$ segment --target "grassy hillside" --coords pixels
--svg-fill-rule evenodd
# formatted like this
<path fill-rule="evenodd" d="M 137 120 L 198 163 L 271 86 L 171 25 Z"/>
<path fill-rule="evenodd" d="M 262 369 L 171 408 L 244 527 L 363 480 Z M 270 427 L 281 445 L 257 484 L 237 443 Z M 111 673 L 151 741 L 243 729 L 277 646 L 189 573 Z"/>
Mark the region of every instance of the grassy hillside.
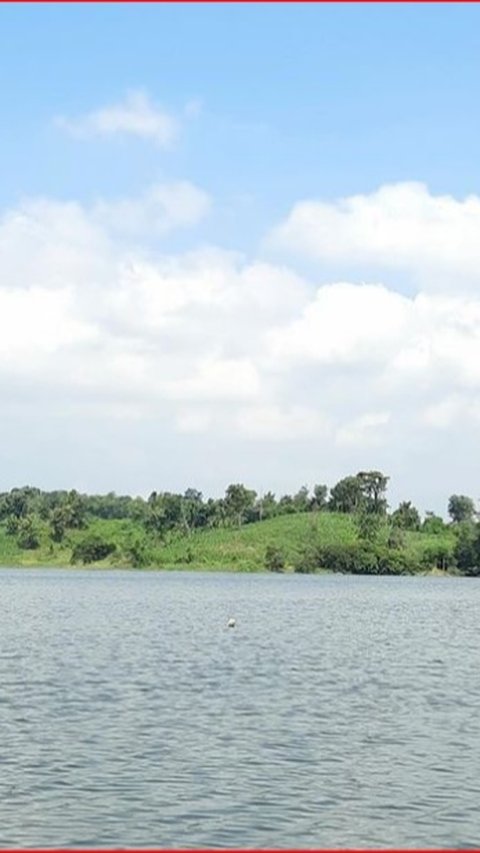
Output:
<path fill-rule="evenodd" d="M 145 568 L 247 571 L 259 571 L 265 568 L 265 549 L 272 544 L 284 552 L 287 570 L 292 569 L 303 548 L 311 542 L 325 546 L 354 543 L 358 538 L 353 517 L 345 514 L 324 512 L 310 513 L 280 516 L 272 519 L 245 525 L 238 529 L 229 527 L 195 531 L 190 537 L 171 533 L 166 542 L 146 536 L 140 524 L 130 520 L 93 520 L 86 530 L 72 531 L 62 543 L 51 543 L 46 526 L 38 548 L 31 550 L 20 549 L 14 536 L 8 535 L 4 525 L 0 525 L 0 565 L 27 566 L 41 565 L 66 566 L 71 564 L 73 548 L 87 534 L 95 534 L 116 545 L 116 552 L 95 565 L 106 567 L 135 565 L 131 544 L 141 542 L 147 556 Z M 441 534 L 405 533 L 403 546 L 408 553 L 419 558 L 431 549 L 441 544 L 451 551 L 454 543 L 454 534 L 448 529 Z M 386 540 L 389 532 L 387 528 L 380 533 L 380 539 Z"/>

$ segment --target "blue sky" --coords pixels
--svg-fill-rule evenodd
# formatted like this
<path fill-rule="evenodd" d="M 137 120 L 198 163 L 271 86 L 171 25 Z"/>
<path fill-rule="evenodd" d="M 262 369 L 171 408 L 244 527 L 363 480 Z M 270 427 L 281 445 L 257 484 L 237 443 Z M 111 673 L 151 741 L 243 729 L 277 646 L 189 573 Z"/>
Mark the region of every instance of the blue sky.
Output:
<path fill-rule="evenodd" d="M 20 193 L 44 193 L 88 199 L 97 194 L 136 190 L 155 174 L 186 174 L 228 205 L 240 195 L 255 198 L 255 223 L 264 226 L 306 194 L 330 198 L 370 190 L 387 181 L 423 180 L 432 191 L 465 194 L 480 191 L 480 172 L 478 168 L 480 11 L 476 5 L 309 4 L 180 4 L 129 4 L 2 6 L 1 49 L 3 133 L 2 145 L 7 166 L 0 188 L 2 203 L 13 203 Z M 116 100 L 129 88 L 144 88 L 164 107 L 177 112 L 190 100 L 199 99 L 204 106 L 176 150 L 165 154 L 140 145 L 135 158 L 123 143 L 110 150 L 89 146 L 78 169 L 78 144 L 64 140 L 50 125 L 53 115 L 75 115 Z M 243 229 L 252 219 L 250 209 L 234 239 L 241 244 Z"/>
<path fill-rule="evenodd" d="M 476 279 L 479 169 L 480 8 L 473 4 L 133 4 L 5 5 L 0 8 L 1 133 L 0 228 L 0 304 L 5 330 L 16 329 L 17 338 L 0 352 L 0 375 L 6 407 L 2 429 L 10 447 L 1 460 L 7 487 L 26 481 L 42 486 L 142 492 L 195 485 L 216 494 L 233 479 L 280 491 L 337 478 L 369 464 L 392 473 L 392 497 L 414 496 L 422 509 L 442 509 L 451 490 L 476 494 L 480 378 L 471 367 L 480 353 L 476 322 L 480 286 Z M 132 128 L 133 98 L 141 98 L 147 113 L 176 127 L 168 143 Z M 373 325 L 368 342 L 357 337 L 356 315 L 390 330 L 379 345 Z M 444 478 L 438 473 L 437 456 L 449 455 Z M 36 436 L 27 441 L 33 412 L 38 422 Z M 120 126 L 100 128 L 121 110 Z"/>

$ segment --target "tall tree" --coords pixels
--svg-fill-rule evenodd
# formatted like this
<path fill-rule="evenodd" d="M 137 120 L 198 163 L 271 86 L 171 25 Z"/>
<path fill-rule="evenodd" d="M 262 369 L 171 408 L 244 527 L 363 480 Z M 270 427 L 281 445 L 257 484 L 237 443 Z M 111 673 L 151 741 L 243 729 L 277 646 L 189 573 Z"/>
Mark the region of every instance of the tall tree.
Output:
<path fill-rule="evenodd" d="M 293 496 L 293 501 L 296 512 L 307 512 L 309 508 L 310 503 L 309 496 L 309 491 L 307 486 L 302 486 L 297 493 Z"/>
<path fill-rule="evenodd" d="M 231 484 L 226 489 L 224 501 L 228 517 L 235 521 L 238 527 L 242 526 L 241 525 L 247 510 L 253 507 L 256 499 L 256 492 L 248 489 L 242 484 Z"/>
<path fill-rule="evenodd" d="M 270 490 L 257 500 L 256 504 L 258 520 L 262 520 L 274 517 L 277 513 L 278 507 L 274 493 L 273 494 Z"/>
<path fill-rule="evenodd" d="M 373 470 L 374 471 L 365 471 L 359 472 L 356 476 L 359 482 L 365 505 L 368 511 L 381 515 L 385 514 L 387 509 L 386 492 L 389 477 L 385 476 L 382 472 Z"/>
<path fill-rule="evenodd" d="M 454 551 L 454 556 L 457 566 L 463 574 L 474 575 L 480 573 L 480 533 L 479 526 L 467 521 L 458 523 L 457 534 L 457 539 Z"/>
<path fill-rule="evenodd" d="M 331 490 L 330 495 L 329 506 L 330 510 L 345 513 L 351 513 L 358 510 L 363 499 L 363 493 L 361 484 L 357 476 L 348 476 L 339 481 Z"/>
<path fill-rule="evenodd" d="M 450 496 L 448 503 L 448 513 L 454 523 L 458 523 L 468 521 L 472 521 L 475 515 L 475 506 L 474 502 L 471 498 L 464 495 L 457 495 L 455 494 Z"/>
<path fill-rule="evenodd" d="M 316 484 L 313 488 L 313 497 L 311 498 L 310 505 L 311 509 L 317 511 L 321 510 L 325 508 L 327 504 L 328 487 L 323 484 Z"/>

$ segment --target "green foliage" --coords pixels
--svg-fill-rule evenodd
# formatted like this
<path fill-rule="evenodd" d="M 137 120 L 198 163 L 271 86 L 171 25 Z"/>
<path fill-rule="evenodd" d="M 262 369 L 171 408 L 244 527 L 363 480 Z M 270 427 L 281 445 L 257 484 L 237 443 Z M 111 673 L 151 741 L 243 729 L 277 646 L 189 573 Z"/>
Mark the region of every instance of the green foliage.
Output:
<path fill-rule="evenodd" d="M 12 536 L 17 534 L 19 526 L 19 518 L 15 515 L 9 515 L 6 520 L 5 528 L 8 535 Z"/>
<path fill-rule="evenodd" d="M 307 512 L 310 507 L 309 491 L 307 487 L 303 486 L 293 497 L 293 505 L 296 512 Z"/>
<path fill-rule="evenodd" d="M 424 533 L 435 534 L 441 534 L 445 529 L 445 525 L 442 518 L 434 514 L 433 512 L 427 511 L 426 516 L 421 528 Z"/>
<path fill-rule="evenodd" d="M 364 471 L 359 473 L 355 476 L 359 483 L 362 496 L 362 502 L 367 511 L 376 515 L 383 515 L 386 513 L 387 505 L 385 494 L 389 478 L 379 471 Z"/>
<path fill-rule="evenodd" d="M 243 484 L 230 484 L 222 499 L 205 498 L 193 487 L 180 494 L 153 491 L 148 500 L 115 494 L 84 496 L 75 491 L 43 492 L 28 485 L 0 495 L 0 565 L 66 564 L 70 561 L 87 563 L 109 561 L 108 565 L 247 571 L 290 571 L 307 572 L 323 570 L 360 573 L 388 574 L 440 568 L 475 575 L 480 565 L 480 529 L 471 521 L 445 525 L 442 519 L 429 512 L 420 530 L 418 510 L 408 501 L 402 503 L 387 522 L 385 493 L 388 478 L 378 471 L 365 471 L 339 481 L 333 488 L 327 505 L 328 488 L 316 484 L 311 493 L 306 485 L 292 495 L 283 495 L 278 501 L 271 491 L 259 498 Z"/>
<path fill-rule="evenodd" d="M 378 539 L 380 531 L 383 525 L 382 517 L 377 513 L 367 509 L 365 504 L 356 515 L 356 521 L 358 532 L 360 539 L 373 543 Z"/>
<path fill-rule="evenodd" d="M 86 502 L 84 498 L 77 493 L 74 489 L 69 492 L 62 494 L 55 503 L 50 514 L 51 535 L 54 542 L 61 542 L 68 530 L 84 529 L 86 522 Z"/>
<path fill-rule="evenodd" d="M 467 575 L 476 575 L 480 573 L 480 530 L 479 526 L 470 522 L 466 521 L 459 524 L 456 532 L 457 538 L 454 550 L 454 557 L 458 568 L 461 573 Z"/>
<path fill-rule="evenodd" d="M 31 514 L 18 519 L 17 536 L 17 542 L 20 548 L 27 550 L 32 550 L 37 548 L 40 543 L 40 531 L 38 522 L 35 516 Z"/>
<path fill-rule="evenodd" d="M 327 546 L 309 547 L 301 556 L 295 567 L 296 572 L 306 573 L 321 569 L 334 572 L 348 574 L 407 574 L 419 571 L 420 566 L 417 560 L 410 557 L 403 551 L 365 542 L 359 542 L 350 544 L 338 544 Z"/>
<path fill-rule="evenodd" d="M 3 508 L 5 516 L 13 516 L 18 519 L 25 517 L 34 510 L 34 499 L 38 494 L 38 490 L 28 487 L 16 488 L 12 489 L 10 493 L 5 496 Z"/>
<path fill-rule="evenodd" d="M 256 496 L 256 492 L 248 489 L 242 484 L 232 484 L 227 487 L 225 494 L 224 503 L 227 517 L 233 520 L 240 527 L 248 510 L 250 510 L 254 507 Z"/>
<path fill-rule="evenodd" d="M 329 507 L 333 512 L 352 513 L 357 511 L 360 507 L 363 497 L 361 484 L 356 476 L 348 476 L 339 481 L 331 490 L 330 495 Z"/>
<path fill-rule="evenodd" d="M 401 527 L 393 525 L 389 532 L 387 543 L 387 547 L 394 549 L 404 549 L 406 541 L 404 531 Z"/>
<path fill-rule="evenodd" d="M 112 554 L 116 551 L 116 546 L 114 542 L 108 541 L 103 538 L 99 535 L 94 533 L 89 533 L 80 539 L 74 547 L 72 555 L 72 562 L 82 562 L 88 564 L 101 561 Z"/>
<path fill-rule="evenodd" d="M 374 470 L 360 472 L 354 476 L 349 476 L 339 481 L 331 490 L 329 504 L 330 510 L 349 513 L 354 513 L 363 511 L 378 515 L 386 514 L 387 503 L 385 495 L 389 478 L 380 472 Z"/>
<path fill-rule="evenodd" d="M 328 487 L 322 484 L 316 484 L 313 488 L 313 496 L 310 502 L 310 509 L 316 511 L 325 509 L 327 507 L 327 503 Z"/>
<path fill-rule="evenodd" d="M 273 517 L 278 514 L 278 505 L 276 501 L 275 495 L 270 491 L 257 500 L 255 507 L 256 515 L 255 520 L 262 521 Z"/>
<path fill-rule="evenodd" d="M 468 522 L 472 521 L 475 515 L 475 506 L 474 502 L 471 498 L 464 495 L 454 495 L 456 494 L 450 496 L 448 503 L 448 513 L 454 523 Z"/>
<path fill-rule="evenodd" d="M 397 528 L 404 530 L 419 530 L 421 525 L 420 514 L 410 501 L 405 501 L 400 503 L 398 508 L 392 513 L 391 518 L 392 524 Z"/>
<path fill-rule="evenodd" d="M 442 542 L 441 540 L 428 545 L 424 548 L 421 559 L 422 565 L 427 569 L 439 569 L 445 571 L 453 568 L 456 564 L 454 553 L 454 547 L 452 542 Z"/>
<path fill-rule="evenodd" d="M 285 556 L 283 550 L 276 545 L 271 544 L 267 546 L 265 554 L 265 568 L 270 571 L 275 572 L 283 572 L 285 568 Z"/>
<path fill-rule="evenodd" d="M 124 555 L 131 566 L 135 568 L 143 568 L 149 565 L 152 561 L 152 556 L 147 538 L 140 532 L 129 536 L 121 551 Z"/>

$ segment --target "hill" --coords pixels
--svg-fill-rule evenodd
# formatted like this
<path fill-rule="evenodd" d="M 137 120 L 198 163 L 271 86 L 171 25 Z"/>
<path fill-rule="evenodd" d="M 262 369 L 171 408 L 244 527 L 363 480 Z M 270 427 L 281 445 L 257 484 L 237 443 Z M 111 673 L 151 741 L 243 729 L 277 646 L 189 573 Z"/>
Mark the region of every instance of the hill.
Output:
<path fill-rule="evenodd" d="M 62 566 L 87 564 L 102 567 L 139 567 L 153 569 L 178 569 L 252 572 L 265 570 L 265 552 L 269 546 L 282 553 L 286 572 L 295 568 L 306 549 L 349 547 L 360 543 L 354 516 L 350 514 L 323 511 L 285 515 L 236 527 L 223 527 L 195 530 L 188 535 L 173 530 L 163 539 L 145 531 L 144 526 L 134 519 L 91 519 L 85 528 L 71 531 L 59 542 L 52 541 L 46 522 L 38 526 L 38 547 L 21 548 L 16 537 L 9 534 L 5 524 L 0 524 L 0 564 L 4 566 Z M 413 532 L 405 531 L 402 535 L 402 552 L 415 563 L 421 564 L 427 569 L 438 565 L 437 554 L 452 554 L 456 539 L 452 528 L 446 528 L 440 533 Z M 377 536 L 379 544 L 386 547 L 390 529 L 386 523 Z"/>

